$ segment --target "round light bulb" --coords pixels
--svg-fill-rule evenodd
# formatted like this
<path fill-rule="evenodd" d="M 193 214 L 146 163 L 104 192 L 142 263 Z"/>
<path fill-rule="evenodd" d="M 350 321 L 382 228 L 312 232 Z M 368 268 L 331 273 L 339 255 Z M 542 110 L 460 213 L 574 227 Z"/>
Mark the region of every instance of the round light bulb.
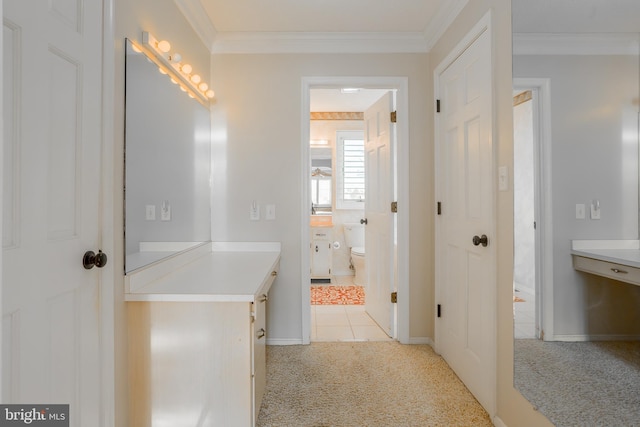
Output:
<path fill-rule="evenodd" d="M 135 45 L 132 44 L 131 46 L 134 52 L 139 53 L 140 53 L 143 51 Z"/>
<path fill-rule="evenodd" d="M 201 82 L 198 87 L 202 92 L 206 92 L 208 88 L 208 84 L 205 82 Z"/>
<path fill-rule="evenodd" d="M 178 63 L 180 62 L 182 58 L 180 54 L 178 53 L 173 53 L 170 57 L 170 61 L 173 63 Z"/>
<path fill-rule="evenodd" d="M 178 84 L 178 82 L 172 78 L 170 79 L 173 84 Z"/>
<path fill-rule="evenodd" d="M 180 90 L 184 92 L 188 92 L 187 91 L 184 87 L 180 86 Z"/>
<path fill-rule="evenodd" d="M 167 73 L 164 69 L 160 68 L 158 68 L 159 72 L 164 75 L 168 74 Z"/>
<path fill-rule="evenodd" d="M 209 89 L 210 90 L 206 91 L 206 95 L 208 98 L 212 98 L 216 95 L 215 94 L 213 90 Z"/>
<path fill-rule="evenodd" d="M 171 48 L 171 46 L 169 42 L 165 40 L 161 40 L 163 41 L 159 41 L 157 44 L 158 49 L 162 52 L 165 53 L 169 52 Z"/>
<path fill-rule="evenodd" d="M 190 74 L 192 71 L 192 66 L 189 64 L 183 64 L 181 68 L 182 72 L 184 72 L 186 74 Z"/>
<path fill-rule="evenodd" d="M 200 83 L 201 79 L 202 78 L 198 75 L 196 74 L 191 77 L 191 81 L 196 84 Z"/>

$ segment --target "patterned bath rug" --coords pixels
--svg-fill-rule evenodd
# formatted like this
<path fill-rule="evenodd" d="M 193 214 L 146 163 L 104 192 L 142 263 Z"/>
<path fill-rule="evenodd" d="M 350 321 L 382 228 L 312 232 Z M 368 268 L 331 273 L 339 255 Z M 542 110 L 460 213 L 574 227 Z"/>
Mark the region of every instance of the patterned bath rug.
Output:
<path fill-rule="evenodd" d="M 311 286 L 311 305 L 364 305 L 365 301 L 364 287 L 352 285 L 348 286 L 338 286 L 331 285 L 327 286 Z"/>

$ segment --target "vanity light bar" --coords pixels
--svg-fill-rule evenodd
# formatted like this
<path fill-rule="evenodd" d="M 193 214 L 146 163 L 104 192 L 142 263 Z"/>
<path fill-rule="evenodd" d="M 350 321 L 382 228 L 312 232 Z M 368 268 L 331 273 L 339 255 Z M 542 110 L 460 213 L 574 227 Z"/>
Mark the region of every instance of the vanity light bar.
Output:
<path fill-rule="evenodd" d="M 208 106 L 210 99 L 215 96 L 214 91 L 209 88 L 207 83 L 202 81 L 202 78 L 196 74 L 192 74 L 192 67 L 188 64 L 183 64 L 181 55 L 176 52 L 171 53 L 171 46 L 169 42 L 165 40 L 159 41 L 152 35 L 148 32 L 142 32 L 142 41 L 143 47 L 137 45 L 138 49 L 142 49 L 149 53 L 156 59 L 156 63 L 161 71 L 167 72 L 176 83 L 191 97 L 196 99 L 204 105 Z"/>

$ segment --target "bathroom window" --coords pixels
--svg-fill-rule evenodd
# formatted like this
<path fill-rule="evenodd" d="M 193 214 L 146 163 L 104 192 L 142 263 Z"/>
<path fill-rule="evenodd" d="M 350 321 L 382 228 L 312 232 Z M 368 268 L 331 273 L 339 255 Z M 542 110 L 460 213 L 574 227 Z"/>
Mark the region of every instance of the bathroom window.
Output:
<path fill-rule="evenodd" d="M 364 131 L 338 131 L 336 141 L 336 155 L 338 167 L 336 169 L 336 207 L 340 209 L 364 209 L 365 193 L 365 175 L 364 152 Z"/>

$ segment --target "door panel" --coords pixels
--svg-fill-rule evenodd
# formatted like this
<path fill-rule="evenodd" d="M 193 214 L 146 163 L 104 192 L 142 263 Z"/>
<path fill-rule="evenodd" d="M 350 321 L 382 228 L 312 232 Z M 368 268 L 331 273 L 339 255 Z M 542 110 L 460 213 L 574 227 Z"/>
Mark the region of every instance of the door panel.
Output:
<path fill-rule="evenodd" d="M 3 403 L 70 404 L 71 426 L 101 426 L 101 328 L 100 269 L 83 269 L 82 256 L 86 250 L 98 250 L 102 121 L 102 1 L 53 0 L 48 2 L 26 2 L 19 0 L 8 0 L 3 3 L 4 18 L 3 85 L 4 120 L 10 124 L 4 134 L 4 156 L 12 163 L 4 172 L 3 212 L 9 215 L 3 223 L 3 375 L 2 379 Z"/>
<path fill-rule="evenodd" d="M 393 216 L 390 205 L 393 200 L 393 190 L 394 186 L 392 170 L 394 137 L 390 114 L 393 108 L 393 94 L 389 91 L 364 112 L 365 128 L 365 167 L 366 173 L 365 194 L 365 217 L 367 221 L 365 228 L 365 267 L 367 272 L 366 295 L 366 310 L 369 314 L 388 335 L 392 336 L 393 306 L 390 300 L 390 295 L 394 288 L 393 273 Z"/>
<path fill-rule="evenodd" d="M 491 42 L 489 30 L 485 30 L 461 55 L 438 76 L 438 85 L 441 102 L 441 112 L 437 117 L 439 128 L 437 139 L 437 170 L 436 174 L 438 198 L 442 203 L 442 213 L 437 217 L 436 234 L 436 297 L 442 313 L 436 324 L 436 348 L 483 406 L 491 413 L 495 407 L 495 251 L 493 242 L 495 226 L 494 221 L 494 174 L 492 137 Z M 490 237 L 488 246 L 473 244 L 472 238 L 485 234 Z"/>

